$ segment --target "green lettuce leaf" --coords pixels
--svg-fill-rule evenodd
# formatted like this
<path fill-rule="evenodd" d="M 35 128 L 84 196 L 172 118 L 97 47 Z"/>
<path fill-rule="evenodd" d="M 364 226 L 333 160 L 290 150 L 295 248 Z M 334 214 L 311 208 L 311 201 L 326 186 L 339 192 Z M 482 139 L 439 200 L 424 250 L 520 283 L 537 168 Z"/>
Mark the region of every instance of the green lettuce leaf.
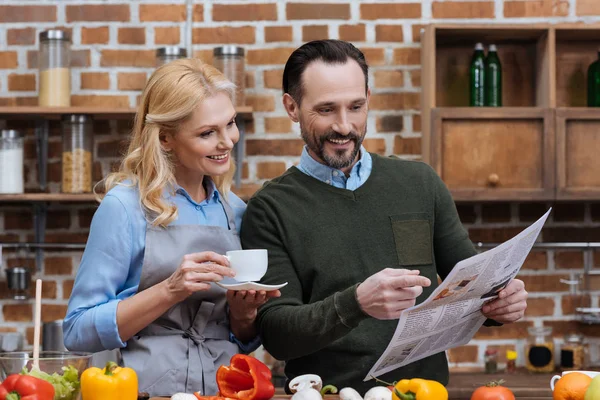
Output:
<path fill-rule="evenodd" d="M 63 374 L 54 373 L 51 375 L 45 372 L 35 369 L 28 371 L 26 367 L 24 367 L 20 374 L 33 376 L 50 382 L 55 387 L 55 393 L 54 400 L 75 400 L 79 392 L 80 384 L 78 377 L 78 372 L 76 368 L 72 366 L 62 367 Z"/>

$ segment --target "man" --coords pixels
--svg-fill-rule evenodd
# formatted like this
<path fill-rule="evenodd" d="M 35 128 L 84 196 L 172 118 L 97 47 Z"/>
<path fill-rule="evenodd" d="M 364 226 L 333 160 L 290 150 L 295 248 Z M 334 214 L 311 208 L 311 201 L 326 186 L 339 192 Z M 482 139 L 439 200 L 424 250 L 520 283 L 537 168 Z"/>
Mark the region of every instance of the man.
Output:
<path fill-rule="evenodd" d="M 276 358 L 286 361 L 286 374 L 289 379 L 308 372 L 320 375 L 326 383 L 342 387 L 351 386 L 363 393 L 377 382 L 363 380 L 392 338 L 401 311 L 427 298 L 437 285 L 437 274 L 445 278 L 456 263 L 477 253 L 458 217 L 454 203 L 445 185 L 427 164 L 369 154 L 361 145 L 366 133 L 369 98 L 368 67 L 363 54 L 350 43 L 334 40 L 308 42 L 292 54 L 286 64 L 283 77 L 283 103 L 291 120 L 299 123 L 305 147 L 299 164 L 265 185 L 249 202 L 242 226 L 241 236 L 244 248 L 267 248 L 269 252 L 269 269 L 262 282 L 270 284 L 288 282 L 280 298 L 272 299 L 258 311 L 257 323 L 265 349 Z M 513 280 L 496 299 L 482 309 L 489 325 L 514 322 L 524 315 L 527 295 L 522 280 Z M 446 357 L 442 352 L 383 375 L 382 379 L 388 381 L 419 377 L 448 383 L 448 367 Z"/>

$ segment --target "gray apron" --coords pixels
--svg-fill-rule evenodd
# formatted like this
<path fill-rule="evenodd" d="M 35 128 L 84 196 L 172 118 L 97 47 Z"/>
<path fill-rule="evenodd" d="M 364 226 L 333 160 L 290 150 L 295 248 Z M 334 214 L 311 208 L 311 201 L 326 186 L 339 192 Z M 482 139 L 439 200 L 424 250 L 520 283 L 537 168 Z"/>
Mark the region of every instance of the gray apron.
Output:
<path fill-rule="evenodd" d="M 172 308 L 129 340 L 126 348 L 121 349 L 124 365 L 133 368 L 138 374 L 139 392 L 147 392 L 151 396 L 169 396 L 179 392 L 192 393 L 200 390 L 204 395 L 215 395 L 218 390 L 215 377 L 219 365 L 229 365 L 230 358 L 239 351 L 238 346 L 229 340 L 230 327 L 226 310 L 226 290 L 212 283 L 210 290 L 197 292 Z M 229 224 L 229 229 L 213 226 L 191 225 L 175 225 L 160 229 L 149 225 L 146 231 L 144 260 L 138 292 L 153 286 L 169 277 L 179 266 L 185 254 L 208 251 L 224 254 L 228 251 L 241 249 L 239 236 L 236 230 L 233 211 L 226 201 L 222 202 Z"/>

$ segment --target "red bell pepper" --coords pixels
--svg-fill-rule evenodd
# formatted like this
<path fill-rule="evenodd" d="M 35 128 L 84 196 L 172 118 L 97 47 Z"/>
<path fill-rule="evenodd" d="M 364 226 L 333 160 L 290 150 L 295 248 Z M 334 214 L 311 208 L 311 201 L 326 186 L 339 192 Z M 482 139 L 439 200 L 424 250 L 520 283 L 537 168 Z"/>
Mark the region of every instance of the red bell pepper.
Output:
<path fill-rule="evenodd" d="M 221 366 L 217 371 L 216 378 L 220 396 L 241 400 L 266 400 L 272 398 L 275 392 L 275 388 L 271 381 L 272 375 L 270 370 L 265 364 L 253 357 L 241 354 L 236 354 L 231 359 L 229 366 Z"/>
<path fill-rule="evenodd" d="M 27 375 L 12 374 L 5 379 L 0 386 L 0 400 L 53 400 L 55 392 L 54 386 L 48 382 L 42 379 Z"/>

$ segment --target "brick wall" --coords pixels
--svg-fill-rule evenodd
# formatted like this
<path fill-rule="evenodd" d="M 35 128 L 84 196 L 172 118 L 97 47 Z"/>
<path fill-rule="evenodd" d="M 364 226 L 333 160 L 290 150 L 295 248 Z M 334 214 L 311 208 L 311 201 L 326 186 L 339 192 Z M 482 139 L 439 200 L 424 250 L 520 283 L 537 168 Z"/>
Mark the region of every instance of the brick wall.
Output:
<path fill-rule="evenodd" d="M 238 43 L 247 49 L 247 104 L 254 107 L 254 121 L 249 127 L 243 177 L 245 183 L 258 183 L 277 175 L 298 161 L 301 145 L 297 128 L 288 121 L 280 101 L 280 83 L 283 65 L 291 51 L 305 41 L 320 38 L 338 38 L 351 41 L 364 51 L 371 66 L 372 101 L 365 144 L 368 149 L 385 155 L 394 154 L 418 160 L 421 152 L 420 89 L 421 83 L 419 29 L 429 22 L 491 23 L 510 23 L 600 21 L 600 3 L 596 0 L 459 0 L 331 1 L 327 3 L 279 0 L 255 2 L 231 0 L 219 2 L 198 2 L 193 7 L 192 39 L 194 55 L 210 62 L 213 46 Z M 185 45 L 186 6 L 181 0 L 169 5 L 154 0 L 85 2 L 49 0 L 38 6 L 7 0 L 0 5 L 0 105 L 35 105 L 36 95 L 38 32 L 59 26 L 68 29 L 73 36 L 72 105 L 134 106 L 146 79 L 154 68 L 154 49 L 164 45 Z M 485 329 L 467 346 L 449 352 L 453 367 L 481 367 L 486 346 L 510 347 L 523 351 L 526 326 L 546 324 L 554 326 L 558 344 L 566 328 L 575 327 L 574 303 L 599 306 L 600 282 L 593 282 L 593 291 L 579 301 L 571 297 L 566 286 L 559 283 L 559 279 L 582 271 L 584 255 L 581 251 L 549 251 L 532 253 L 521 274 L 531 293 L 530 307 L 525 321 L 509 327 Z M 510 237 L 542 214 L 549 205 L 556 207 L 542 235 L 544 241 L 592 241 L 600 239 L 600 204 L 495 203 L 491 204 L 459 204 L 461 216 L 474 241 L 497 242 Z M 63 317 L 81 251 L 48 251 L 41 274 L 45 281 L 42 317 L 47 321 Z M 94 207 L 89 205 L 55 204 L 49 208 L 47 242 L 85 243 Z M 94 178 L 98 180 L 118 162 L 130 125 L 124 121 L 95 122 Z M 0 205 L 0 242 L 33 241 L 31 209 L 23 204 Z M 18 331 L 28 334 L 28 343 L 32 343 L 32 303 L 0 300 L 0 331 Z M 7 124 L 27 132 L 26 157 L 26 189 L 35 191 L 37 186 L 35 150 L 31 121 Z M 49 172 L 50 190 L 59 191 L 61 142 L 59 124 L 51 123 Z M 34 254 L 5 250 L 2 257 L 6 266 L 24 265 L 34 268 Z M 589 327 L 580 326 L 593 342 L 600 333 Z M 6 282 L 0 280 L 0 293 L 6 293 Z M 600 265 L 600 255 L 592 260 Z"/>

